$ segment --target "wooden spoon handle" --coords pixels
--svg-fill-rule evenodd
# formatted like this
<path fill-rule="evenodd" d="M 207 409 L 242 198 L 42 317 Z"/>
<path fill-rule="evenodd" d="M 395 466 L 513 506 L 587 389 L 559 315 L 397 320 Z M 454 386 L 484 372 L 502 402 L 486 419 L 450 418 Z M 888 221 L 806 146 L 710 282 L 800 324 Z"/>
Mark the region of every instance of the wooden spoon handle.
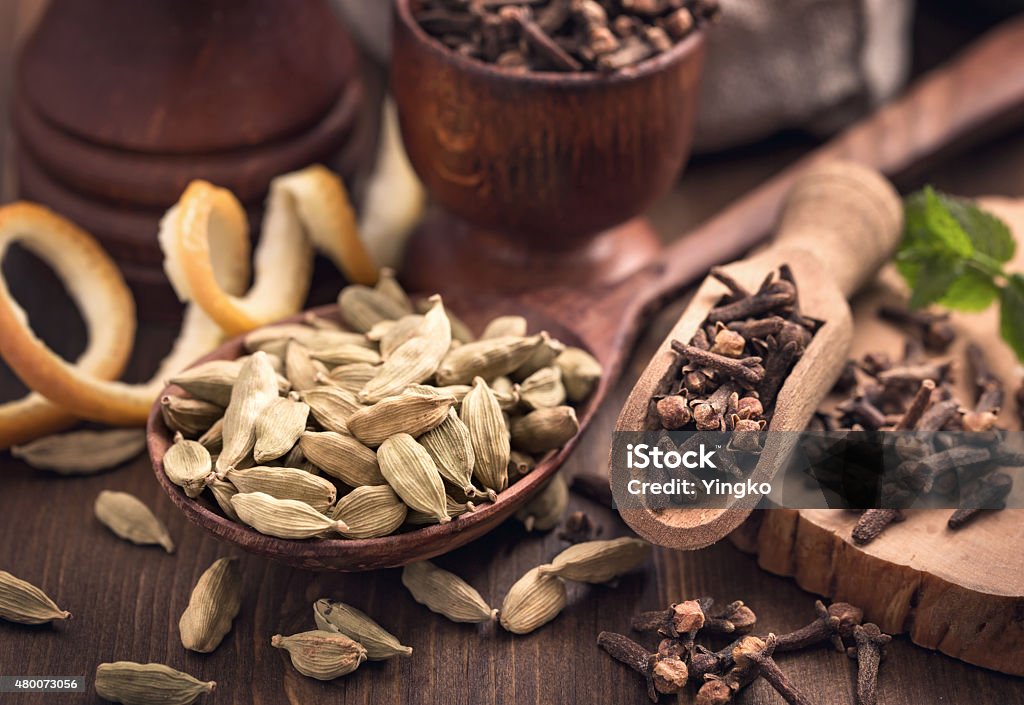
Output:
<path fill-rule="evenodd" d="M 776 176 L 688 234 L 666 250 L 664 275 L 650 295 L 661 301 L 705 274 L 711 265 L 737 259 L 766 236 L 773 227 L 783 201 L 791 186 L 810 165 L 828 159 L 849 159 L 877 169 L 891 179 L 898 180 L 931 159 L 984 138 L 1018 120 L 1024 113 L 1024 71 L 1015 68 L 1024 65 L 1024 18 L 1007 21 L 966 48 L 962 53 L 917 81 L 901 98 L 881 109 Z"/>
<path fill-rule="evenodd" d="M 902 208 L 899 195 L 888 181 L 873 169 L 849 161 L 831 161 L 812 166 L 798 179 L 786 199 L 778 232 L 771 248 L 759 256 L 781 265 L 789 251 L 801 250 L 811 253 L 820 263 L 830 279 L 848 298 L 890 258 L 899 240 L 902 226 Z"/>

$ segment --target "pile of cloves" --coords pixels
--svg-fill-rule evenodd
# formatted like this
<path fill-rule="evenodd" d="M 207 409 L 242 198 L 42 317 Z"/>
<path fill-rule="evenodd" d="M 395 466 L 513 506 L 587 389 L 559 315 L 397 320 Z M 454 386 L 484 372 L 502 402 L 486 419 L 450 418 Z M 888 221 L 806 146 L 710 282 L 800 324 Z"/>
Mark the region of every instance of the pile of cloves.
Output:
<path fill-rule="evenodd" d="M 598 645 L 610 655 L 644 677 L 648 695 L 652 702 L 657 702 L 661 694 L 679 694 L 689 685 L 696 690 L 696 705 L 729 705 L 739 691 L 759 678 L 764 678 L 789 705 L 809 705 L 812 701 L 782 672 L 772 654 L 802 650 L 827 642 L 858 661 L 857 700 L 860 705 L 874 705 L 877 701 L 877 676 L 884 648 L 892 639 L 873 624 L 862 624 L 863 611 L 847 603 L 837 602 L 827 607 L 820 601 L 815 602 L 815 619 L 796 631 L 782 635 L 770 634 L 763 638 L 750 635 L 756 624 L 756 615 L 743 601 L 735 601 L 718 610 L 710 597 L 674 603 L 668 609 L 640 613 L 633 618 L 632 627 L 636 632 L 657 634 L 662 638 L 654 653 L 625 635 L 605 631 L 598 636 Z M 735 639 L 717 651 L 697 642 L 698 638 L 723 639 Z"/>
<path fill-rule="evenodd" d="M 717 19 L 720 13 L 718 0 L 424 0 L 415 7 L 415 17 L 423 29 L 451 49 L 465 56 L 513 70 L 578 72 L 583 71 L 613 72 L 636 64 L 670 49 L 702 24 Z"/>
<path fill-rule="evenodd" d="M 931 494 L 959 501 L 959 507 L 948 519 L 949 530 L 959 529 L 987 508 L 1000 508 L 1012 488 L 1012 477 L 1000 469 L 1024 466 L 1024 455 L 1005 445 L 1006 430 L 999 427 L 997 418 L 1005 397 L 1004 383 L 990 368 L 983 350 L 973 342 L 966 347 L 966 361 L 973 389 L 973 403 L 967 404 L 957 398 L 953 385 L 954 364 L 950 360 L 935 357 L 946 352 L 956 336 L 946 315 L 885 306 L 878 311 L 880 317 L 907 330 L 903 358 L 895 361 L 883 353 L 869 353 L 857 361 L 848 362 L 833 391 L 844 397 L 830 413 L 818 412 L 809 430 L 821 432 L 828 441 L 815 452 L 836 456 L 837 444 L 850 444 L 854 433 L 875 450 L 883 448 L 896 454 L 895 470 L 882 473 L 879 491 L 880 507 L 865 510 L 851 533 L 855 543 L 863 545 L 877 538 L 890 524 L 904 520 L 903 508 L 919 497 Z M 874 431 L 891 432 L 872 437 Z M 823 479 L 816 468 L 816 482 Z"/>
<path fill-rule="evenodd" d="M 712 269 L 710 273 L 728 289 L 689 342 L 672 341 L 671 347 L 677 356 L 677 369 L 664 393 L 652 397 L 649 428 L 673 431 L 726 432 L 731 434 L 726 448 L 716 455 L 718 470 L 739 478 L 745 477 L 750 459 L 755 459 L 762 447 L 762 432 L 770 421 L 778 393 L 793 367 L 804 353 L 820 323 L 803 315 L 800 310 L 797 286 L 790 268 L 783 264 L 777 272 L 770 272 L 757 290 L 751 292 L 722 269 Z M 701 442 L 700 434 L 694 434 L 677 450 L 687 450 L 687 445 Z M 696 495 L 682 495 L 680 500 L 696 502 Z M 661 445 L 674 445 L 668 437 L 661 437 Z"/>

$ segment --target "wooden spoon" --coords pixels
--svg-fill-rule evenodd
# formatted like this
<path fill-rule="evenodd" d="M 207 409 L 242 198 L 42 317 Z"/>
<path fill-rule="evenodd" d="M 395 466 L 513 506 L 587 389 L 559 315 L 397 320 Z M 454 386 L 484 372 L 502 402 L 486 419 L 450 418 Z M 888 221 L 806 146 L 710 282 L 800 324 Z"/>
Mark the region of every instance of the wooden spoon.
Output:
<path fill-rule="evenodd" d="M 795 185 L 786 203 L 777 237 L 771 247 L 747 259 L 725 266 L 724 270 L 748 290 L 755 290 L 760 282 L 782 264 L 789 264 L 796 279 L 801 314 L 823 322 L 780 390 L 764 448 L 749 480 L 755 484 L 770 482 L 798 436 L 830 390 L 845 363 L 854 332 L 848 298 L 890 258 L 899 238 L 903 221 L 900 197 L 888 182 L 868 168 L 848 162 L 830 162 L 809 169 Z M 684 549 L 702 548 L 724 537 L 744 520 L 762 497 L 752 493 L 724 508 L 667 509 L 656 512 L 625 496 L 618 506 L 625 521 L 639 533 L 657 544 Z M 703 324 L 709 312 L 728 290 L 721 282 L 709 277 L 698 291 L 635 385 L 617 421 L 616 432 L 639 432 L 651 429 L 651 396 L 666 392 L 677 371 L 678 358 L 671 348 L 672 340 L 688 342 Z M 642 475 L 628 472 L 617 451 L 613 457 L 612 488 L 625 488 L 628 480 Z"/>
<path fill-rule="evenodd" d="M 515 299 L 475 297 L 471 300 L 446 299 L 447 305 L 472 324 L 509 312 L 527 316 L 532 330 L 545 329 L 561 341 L 589 349 L 602 364 L 606 373 L 579 413 L 581 433 L 617 378 L 637 336 L 653 309 L 715 265 L 740 256 L 767 236 L 789 189 L 812 163 L 844 157 L 872 166 L 889 176 L 903 176 L 929 158 L 975 141 L 1024 113 L 1024 72 L 1004 70 L 1006 66 L 1024 65 L 1024 20 L 1009 22 L 982 38 L 954 60 L 924 77 L 899 100 L 873 114 L 796 165 L 790 167 L 666 249 L 660 263 L 613 286 L 589 290 L 551 288 L 532 292 Z M 357 540 L 288 541 L 268 537 L 230 521 L 200 503 L 190 500 L 162 474 L 161 460 L 171 439 L 156 408 L 149 423 L 150 451 L 157 477 L 172 499 L 190 519 L 220 537 L 253 552 L 299 567 L 322 570 L 364 570 L 396 566 L 446 553 L 488 532 L 508 517 L 542 487 L 577 443 L 579 436 L 500 496 L 499 501 L 451 522 L 379 539 Z M 233 340 L 203 359 L 238 357 L 241 341 Z"/>

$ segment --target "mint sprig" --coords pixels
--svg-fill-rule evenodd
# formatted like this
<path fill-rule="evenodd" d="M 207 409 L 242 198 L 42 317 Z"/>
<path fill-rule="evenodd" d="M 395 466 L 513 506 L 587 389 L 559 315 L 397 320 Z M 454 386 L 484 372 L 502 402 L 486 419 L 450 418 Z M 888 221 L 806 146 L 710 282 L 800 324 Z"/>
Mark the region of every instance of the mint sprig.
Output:
<path fill-rule="evenodd" d="M 936 304 L 951 309 L 973 312 L 984 310 L 998 300 L 1000 308 L 1000 334 L 1024 362 L 1024 275 L 1005 272 L 1004 265 L 1012 259 L 1016 250 L 1016 243 L 1007 225 L 996 216 L 980 208 L 972 201 L 941 193 L 929 186 L 905 198 L 905 221 L 903 238 L 896 257 L 897 267 L 911 288 L 910 306 L 916 308 Z"/>

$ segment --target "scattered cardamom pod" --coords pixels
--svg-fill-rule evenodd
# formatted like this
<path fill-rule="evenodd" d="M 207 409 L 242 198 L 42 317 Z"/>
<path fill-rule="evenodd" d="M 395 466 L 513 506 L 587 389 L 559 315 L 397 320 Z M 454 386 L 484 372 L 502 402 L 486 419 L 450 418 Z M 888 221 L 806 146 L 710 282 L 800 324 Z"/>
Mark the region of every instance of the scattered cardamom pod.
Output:
<path fill-rule="evenodd" d="M 336 499 L 337 489 L 329 480 L 295 468 L 258 466 L 242 470 L 230 470 L 223 479 L 227 479 L 242 493 L 263 493 L 280 500 L 295 500 L 308 505 L 318 512 L 326 512 Z"/>
<path fill-rule="evenodd" d="M 211 402 L 193 398 L 174 395 L 163 395 L 160 400 L 162 417 L 166 426 L 173 431 L 180 432 L 186 437 L 194 438 L 203 434 L 215 421 L 223 416 L 224 408 Z"/>
<path fill-rule="evenodd" d="M 359 398 L 364 402 L 374 403 L 399 394 L 411 384 L 419 384 L 432 377 L 451 345 L 451 331 L 441 298 L 431 297 L 432 307 L 424 317 L 416 335 L 399 345 L 387 358 L 376 377 L 360 391 Z"/>
<path fill-rule="evenodd" d="M 569 547 L 557 555 L 549 565 L 539 566 L 539 572 L 543 575 L 555 575 L 568 580 L 597 584 L 606 583 L 632 570 L 644 562 L 651 554 L 651 545 L 641 539 L 630 537 L 623 537 L 615 539 L 583 542 Z"/>
<path fill-rule="evenodd" d="M 289 654 L 292 664 L 301 674 L 320 680 L 331 680 L 352 673 L 367 659 L 367 651 L 361 644 L 340 633 L 314 630 L 288 636 L 276 635 L 272 637 L 271 644 L 274 648 L 285 649 Z"/>
<path fill-rule="evenodd" d="M 216 502 L 224 514 L 234 521 L 241 522 L 231 503 L 231 498 L 237 494 L 237 488 L 229 482 L 214 478 L 207 485 L 207 489 L 209 489 Z"/>
<path fill-rule="evenodd" d="M 35 468 L 47 470 L 63 475 L 89 475 L 121 465 L 142 453 L 146 446 L 146 432 L 142 429 L 115 429 L 98 431 L 84 430 L 46 436 L 23 445 L 11 447 L 11 454 Z"/>
<path fill-rule="evenodd" d="M 429 514 L 433 514 L 439 523 L 445 523 L 451 520 L 447 513 L 443 480 L 434 462 L 424 448 L 418 444 L 412 436 L 402 433 L 390 437 L 380 445 L 377 454 L 381 472 L 392 488 L 410 508 Z"/>
<path fill-rule="evenodd" d="M 528 572 L 513 585 L 506 596 L 501 609 L 500 623 L 508 631 L 518 634 L 525 634 L 531 632 L 555 618 L 565 606 L 567 598 L 565 583 L 560 577 L 541 574 L 539 567 Z"/>
<path fill-rule="evenodd" d="M 321 598 L 314 605 L 314 618 L 319 630 L 340 633 L 361 644 L 365 648 L 368 660 L 384 660 L 397 656 L 411 656 L 413 649 L 404 645 L 393 635 L 389 633 L 362 611 L 341 602 Z"/>
<path fill-rule="evenodd" d="M 407 391 L 400 395 L 383 399 L 372 406 L 362 408 L 350 416 L 347 421 L 348 431 L 367 446 L 376 447 L 392 436 L 403 433 L 416 437 L 440 424 L 447 416 L 448 409 L 456 403 L 453 397 L 435 393 L 427 394 L 420 391 Z"/>
<path fill-rule="evenodd" d="M 305 430 L 311 407 L 291 394 L 287 397 L 279 397 L 271 402 L 256 422 L 256 439 L 253 451 L 254 461 L 259 465 L 278 458 L 288 453 L 295 445 Z"/>
<path fill-rule="evenodd" d="M 261 350 L 283 360 L 289 342 L 294 340 L 310 351 L 317 349 L 342 345 L 353 345 L 370 347 L 369 343 L 361 333 L 331 329 L 316 328 L 299 324 L 281 324 L 252 331 L 246 335 L 244 345 L 249 352 Z"/>
<path fill-rule="evenodd" d="M 497 317 L 491 320 L 486 326 L 480 337 L 481 340 L 505 337 L 525 337 L 528 332 L 528 322 L 524 317 L 516 315 L 506 315 Z"/>
<path fill-rule="evenodd" d="M 270 364 L 266 354 L 262 352 L 256 352 L 251 355 L 239 372 L 237 382 L 232 389 L 230 401 L 225 411 L 223 431 L 223 447 L 216 462 L 216 470 L 221 474 L 240 463 L 253 449 L 256 439 L 256 423 L 272 401 L 278 398 L 277 376 Z"/>
<path fill-rule="evenodd" d="M 353 394 L 357 394 L 366 384 L 377 375 L 379 367 L 365 363 L 354 363 L 335 367 L 329 372 L 324 380 L 319 380 L 323 383 L 338 387 Z"/>
<path fill-rule="evenodd" d="M 164 455 L 162 461 L 162 468 L 166 476 L 173 484 L 182 487 L 188 497 L 195 498 L 201 494 L 207 483 L 207 479 L 212 470 L 212 461 L 210 453 L 203 445 L 196 441 L 186 440 L 179 431 L 175 436 L 174 442 Z"/>
<path fill-rule="evenodd" d="M 233 389 L 237 382 L 240 372 L 251 356 L 244 356 L 233 360 L 212 360 L 188 369 L 171 378 L 170 383 L 179 386 L 194 397 L 207 401 L 222 407 L 227 407 L 230 402 Z M 275 371 L 275 381 L 278 393 L 285 393 L 290 390 L 290 382 Z M 273 369 L 272 358 L 268 354 L 266 361 Z"/>
<path fill-rule="evenodd" d="M 469 498 L 481 494 L 472 486 L 472 477 L 475 461 L 472 443 L 468 429 L 452 407 L 448 412 L 448 416 L 442 423 L 419 437 L 418 441 L 426 450 L 434 462 L 442 477 L 461 489 Z"/>
<path fill-rule="evenodd" d="M 331 514 L 334 519 L 343 521 L 349 528 L 341 534 L 349 538 L 365 539 L 389 535 L 398 530 L 405 521 L 408 513 L 408 507 L 390 487 L 386 485 L 371 485 L 357 487 L 338 501 Z"/>
<path fill-rule="evenodd" d="M 446 355 L 438 368 L 435 376 L 438 384 L 443 385 L 468 383 L 477 376 L 487 379 L 510 373 L 524 363 L 537 348 L 550 340 L 546 332 L 534 336 L 524 337 L 513 336 L 489 339 L 465 344 L 452 350 Z"/>
<path fill-rule="evenodd" d="M 321 365 L 316 365 L 307 348 L 292 339 L 287 344 L 284 357 L 285 369 L 285 376 L 291 384 L 293 390 L 301 391 L 317 387 L 317 375 L 326 372 Z"/>
<path fill-rule="evenodd" d="M 55 621 L 61 621 L 71 618 L 71 613 L 61 609 L 39 588 L 0 569 L 0 619 L 23 624 L 42 624 Z"/>
<path fill-rule="evenodd" d="M 569 406 L 559 406 L 552 408 L 540 408 L 524 416 L 513 419 L 511 425 L 511 442 L 517 449 L 536 454 L 559 448 L 573 438 L 579 430 L 579 425 L 574 409 Z"/>
<path fill-rule="evenodd" d="M 578 347 L 568 347 L 556 358 L 555 363 L 562 371 L 562 379 L 569 400 L 575 403 L 583 402 L 590 394 L 603 375 L 602 365 L 591 355 Z"/>
<path fill-rule="evenodd" d="M 338 387 L 330 386 L 320 386 L 300 393 L 300 398 L 309 408 L 312 415 L 320 425 L 327 430 L 342 433 L 348 432 L 347 420 L 357 411 L 363 408 L 355 395 Z"/>
<path fill-rule="evenodd" d="M 169 553 L 174 553 L 174 543 L 164 525 L 145 504 L 129 493 L 104 490 L 97 497 L 94 508 L 97 519 L 119 537 L 139 545 L 159 544 Z"/>
<path fill-rule="evenodd" d="M 381 473 L 376 453 L 350 435 L 336 432 L 307 432 L 303 433 L 299 441 L 299 447 L 307 459 L 329 475 L 352 487 L 358 487 L 366 485 L 383 485 L 387 482 Z"/>
<path fill-rule="evenodd" d="M 536 496 L 516 511 L 516 518 L 522 521 L 527 531 L 549 531 L 559 524 L 567 508 L 569 495 L 568 486 L 561 473 L 556 472 L 544 487 L 540 490 Z"/>
<path fill-rule="evenodd" d="M 519 388 L 519 393 L 522 403 L 532 409 L 551 408 L 564 404 L 566 399 L 566 391 L 562 382 L 560 369 L 555 366 L 549 366 L 538 370 L 524 380 Z"/>
<path fill-rule="evenodd" d="M 408 296 L 403 288 L 397 280 L 393 269 L 386 267 L 382 267 L 380 271 L 378 280 L 374 288 L 376 292 L 383 295 L 392 301 L 400 307 L 407 313 L 413 313 L 413 306 Z"/>
<path fill-rule="evenodd" d="M 231 498 L 231 504 L 241 521 L 254 528 L 261 533 L 279 538 L 292 539 L 312 538 L 328 531 L 342 532 L 348 528 L 342 521 L 332 519 L 318 512 L 307 504 L 299 501 L 277 499 L 265 493 L 238 493 Z"/>
<path fill-rule="evenodd" d="M 396 320 L 411 312 L 384 293 L 378 292 L 368 287 L 359 285 L 351 285 L 344 288 L 339 296 L 338 301 L 339 310 L 342 318 L 353 330 L 364 333 L 371 329 L 373 325 L 383 320 Z"/>
<path fill-rule="evenodd" d="M 210 653 L 216 649 L 230 630 L 234 619 L 239 611 L 242 599 L 242 582 L 237 558 L 221 558 L 214 562 L 201 576 L 191 594 L 188 605 L 179 621 L 179 629 L 182 645 L 187 649 L 202 653 Z"/>
<path fill-rule="evenodd" d="M 510 452 L 510 443 L 502 412 L 494 395 L 483 379 L 478 377 L 473 380 L 473 390 L 463 399 L 459 416 L 469 431 L 474 455 L 473 475 L 485 489 L 500 492 L 507 488 L 508 480 L 508 463 Z"/>
<path fill-rule="evenodd" d="M 420 561 L 406 565 L 403 569 L 402 582 L 417 602 L 455 622 L 466 623 L 481 623 L 494 620 L 497 614 L 497 610 L 492 609 L 475 589 L 459 577 L 434 565 L 428 561 Z"/>
<path fill-rule="evenodd" d="M 125 705 L 191 705 L 202 695 L 212 692 L 216 686 L 215 681 L 202 682 L 188 674 L 158 663 L 143 664 L 125 661 L 102 663 L 96 668 L 95 687 L 97 695 L 106 700 Z"/>

